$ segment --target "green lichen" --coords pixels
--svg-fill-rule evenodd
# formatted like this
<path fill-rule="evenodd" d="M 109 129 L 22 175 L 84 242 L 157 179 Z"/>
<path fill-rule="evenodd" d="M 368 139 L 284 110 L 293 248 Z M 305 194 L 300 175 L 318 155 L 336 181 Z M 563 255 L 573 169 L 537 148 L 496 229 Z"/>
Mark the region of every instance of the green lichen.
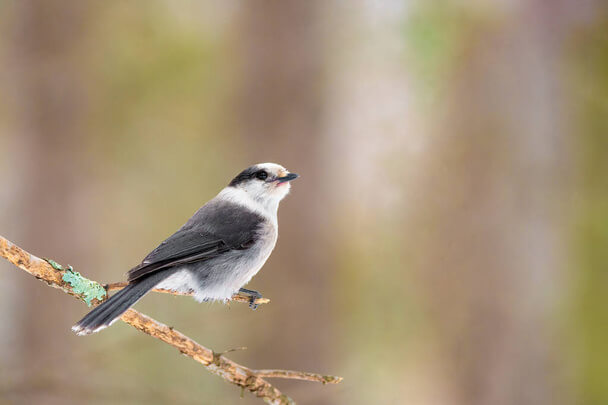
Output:
<path fill-rule="evenodd" d="M 106 295 L 105 289 L 98 283 L 84 277 L 78 272 L 73 271 L 71 267 L 63 274 L 62 280 L 70 284 L 74 293 L 79 294 L 86 304 L 90 307 L 93 299 L 100 301 L 104 299 Z"/>
<path fill-rule="evenodd" d="M 63 266 L 60 264 L 51 259 L 46 258 L 42 258 L 51 265 L 54 269 L 59 270 L 64 270 Z M 71 267 L 70 265 L 69 267 Z"/>
<path fill-rule="evenodd" d="M 82 276 L 79 272 L 75 272 L 70 264 L 65 269 L 62 265 L 51 259 L 43 258 L 47 262 L 55 269 L 66 272 L 62 275 L 62 280 L 67 283 L 72 287 L 73 292 L 81 296 L 85 303 L 90 307 L 93 299 L 96 299 L 101 302 L 106 296 L 106 290 L 98 283 Z"/>

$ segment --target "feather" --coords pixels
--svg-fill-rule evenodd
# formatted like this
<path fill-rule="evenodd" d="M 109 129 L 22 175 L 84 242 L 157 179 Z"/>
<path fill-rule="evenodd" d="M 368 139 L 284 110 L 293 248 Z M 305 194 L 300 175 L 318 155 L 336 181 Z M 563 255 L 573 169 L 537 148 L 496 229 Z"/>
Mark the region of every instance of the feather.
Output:
<path fill-rule="evenodd" d="M 253 245 L 258 237 L 258 230 L 264 218 L 257 213 L 247 210 L 232 202 L 212 200 L 196 212 L 190 220 L 175 233 L 164 241 L 148 255 L 141 263 L 130 270 L 127 274 L 128 281 L 132 282 L 142 277 L 161 270 L 186 264 L 208 260 L 216 257 L 231 250 L 243 250 Z"/>

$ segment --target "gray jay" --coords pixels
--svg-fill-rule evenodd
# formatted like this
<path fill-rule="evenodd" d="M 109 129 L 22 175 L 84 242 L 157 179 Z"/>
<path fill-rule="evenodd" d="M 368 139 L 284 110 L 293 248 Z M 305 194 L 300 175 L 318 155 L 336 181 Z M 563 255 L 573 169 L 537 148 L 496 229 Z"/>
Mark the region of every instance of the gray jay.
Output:
<path fill-rule="evenodd" d="M 181 292 L 191 292 L 197 301 L 218 300 L 225 301 L 238 291 L 247 294 L 251 300 L 250 306 L 255 310 L 254 299 L 262 296 L 255 291 L 241 288 L 259 271 L 270 255 L 276 243 L 278 234 L 277 212 L 279 203 L 290 191 L 290 182 L 299 176 L 287 171 L 284 167 L 273 163 L 263 163 L 249 167 L 236 176 L 218 195 L 203 206 L 177 231 L 146 256 L 142 262 L 127 273 L 128 285 L 90 312 L 71 329 L 80 335 L 87 335 L 108 327 L 128 309 L 153 288 L 161 288 Z"/>

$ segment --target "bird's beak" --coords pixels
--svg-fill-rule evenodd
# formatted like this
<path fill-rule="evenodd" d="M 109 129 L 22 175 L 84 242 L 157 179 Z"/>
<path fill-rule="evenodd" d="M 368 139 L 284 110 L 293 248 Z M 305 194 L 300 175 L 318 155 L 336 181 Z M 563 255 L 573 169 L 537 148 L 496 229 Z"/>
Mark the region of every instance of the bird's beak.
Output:
<path fill-rule="evenodd" d="M 278 184 L 280 184 L 291 181 L 299 177 L 299 175 L 294 173 L 290 173 L 282 177 L 278 177 L 276 180 L 278 181 Z"/>

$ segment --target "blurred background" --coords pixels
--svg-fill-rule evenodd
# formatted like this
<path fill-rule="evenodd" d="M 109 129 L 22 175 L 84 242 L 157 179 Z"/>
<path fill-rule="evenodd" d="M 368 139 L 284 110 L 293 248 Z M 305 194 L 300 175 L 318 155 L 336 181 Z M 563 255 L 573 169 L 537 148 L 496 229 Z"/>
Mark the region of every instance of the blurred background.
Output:
<path fill-rule="evenodd" d="M 608 404 L 608 4 L 604 1 L 435 0 L 271 1 L 19 1 L 0 1 L 0 234 L 39 256 L 50 257 L 101 282 L 117 281 L 242 169 L 256 162 L 274 161 L 301 175 L 279 211 L 281 233 L 275 253 L 249 285 L 273 300 L 253 313 L 246 305 L 198 304 L 190 298 L 151 294 L 136 307 L 218 352 L 246 345 L 228 357 L 251 367 L 306 370 L 344 376 L 344 383 L 335 386 L 280 380 L 271 381 L 301 404 Z M 0 260 L 0 404 L 202 404 L 257 404 L 261 401 L 214 376 L 172 348 L 121 324 L 89 338 L 76 337 L 69 329 L 88 309 L 83 305 Z"/>

